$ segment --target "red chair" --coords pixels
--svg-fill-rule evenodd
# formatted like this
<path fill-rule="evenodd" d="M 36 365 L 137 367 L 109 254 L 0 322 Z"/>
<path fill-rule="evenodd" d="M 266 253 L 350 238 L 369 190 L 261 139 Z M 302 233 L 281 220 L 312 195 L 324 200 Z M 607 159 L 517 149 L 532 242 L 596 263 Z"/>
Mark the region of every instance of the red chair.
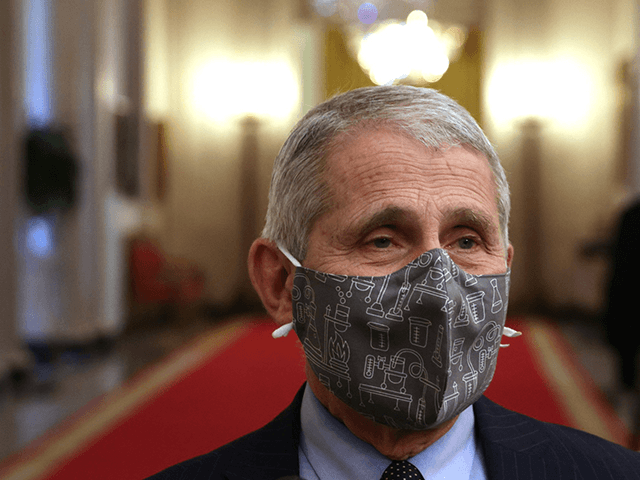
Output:
<path fill-rule="evenodd" d="M 197 266 L 173 259 L 169 259 L 156 242 L 148 237 L 137 237 L 131 241 L 129 251 L 129 268 L 131 284 L 131 292 L 132 310 L 137 313 L 155 306 L 186 306 L 198 303 L 201 299 L 205 283 L 205 275 Z"/>

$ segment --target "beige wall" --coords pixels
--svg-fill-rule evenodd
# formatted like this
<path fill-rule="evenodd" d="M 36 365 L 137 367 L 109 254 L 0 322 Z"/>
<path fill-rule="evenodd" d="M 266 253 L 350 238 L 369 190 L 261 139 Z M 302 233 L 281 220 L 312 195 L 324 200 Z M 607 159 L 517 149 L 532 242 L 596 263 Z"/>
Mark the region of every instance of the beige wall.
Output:
<path fill-rule="evenodd" d="M 246 262 L 240 234 L 243 213 L 240 209 L 241 195 L 253 195 L 257 213 L 255 229 L 256 236 L 262 226 L 272 161 L 285 137 L 301 110 L 302 98 L 314 99 L 313 94 L 302 90 L 302 59 L 314 35 L 299 14 L 299 2 L 291 0 L 272 0 L 257 2 L 248 0 L 218 1 L 196 0 L 188 2 L 167 0 L 151 0 L 146 3 L 146 106 L 149 117 L 167 120 L 169 141 L 168 178 L 169 191 L 164 208 L 163 244 L 169 252 L 201 265 L 207 273 L 208 280 L 205 296 L 211 302 L 223 304 L 232 302 L 241 285 L 246 283 Z M 243 98 L 269 86 L 269 78 L 264 78 L 259 67 L 247 76 L 239 65 L 245 65 L 252 62 L 275 63 L 288 69 L 277 83 L 292 82 L 295 91 L 282 92 L 277 85 L 260 95 L 265 98 L 281 96 L 285 108 L 274 116 L 259 112 L 258 149 L 256 153 L 257 191 L 247 191 L 241 168 L 243 129 L 241 112 L 228 111 L 224 105 L 228 99 L 233 104 L 243 104 Z M 235 84 L 247 85 L 239 92 Z M 222 98 L 210 98 L 217 93 L 222 93 Z"/>
<path fill-rule="evenodd" d="M 497 147 L 509 176 L 513 192 L 512 240 L 516 249 L 512 289 L 513 306 L 523 303 L 530 294 L 537 276 L 535 262 L 527 262 L 528 255 L 537 248 L 529 240 L 539 235 L 539 271 L 542 289 L 550 307 L 577 306 L 594 311 L 601 305 L 606 266 L 605 260 L 587 260 L 580 256 L 580 248 L 587 241 L 608 238 L 621 201 L 632 191 L 628 178 L 619 175 L 624 159 L 620 158 L 621 126 L 619 120 L 622 99 L 617 77 L 620 61 L 633 59 L 637 46 L 637 5 L 631 0 L 609 2 L 572 0 L 532 2 L 521 0 L 491 0 L 486 13 L 486 50 L 483 100 L 484 124 Z M 540 179 L 539 200 L 540 228 L 533 232 L 526 230 L 535 208 L 526 192 L 532 182 L 525 163 L 536 152 L 522 152 L 523 133 L 520 124 L 545 101 L 536 101 L 517 112 L 512 107 L 523 100 L 535 98 L 547 84 L 556 97 L 550 105 L 548 115 L 539 107 L 541 129 L 539 139 Z M 519 64 L 539 65 L 520 81 L 501 82 L 509 73 L 508 67 Z M 578 102 L 557 112 L 552 109 L 572 101 L 578 95 Z M 544 65 L 554 61 L 557 69 L 545 70 Z M 513 94 L 503 109 L 504 95 Z M 559 73 L 566 67 L 568 74 Z"/>

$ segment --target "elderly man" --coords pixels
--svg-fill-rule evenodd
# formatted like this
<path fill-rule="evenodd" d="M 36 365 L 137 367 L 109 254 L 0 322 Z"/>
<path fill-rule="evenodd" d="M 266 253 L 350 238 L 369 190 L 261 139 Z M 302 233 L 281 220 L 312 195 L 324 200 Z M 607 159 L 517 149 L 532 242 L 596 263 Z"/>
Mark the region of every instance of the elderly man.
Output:
<path fill-rule="evenodd" d="M 275 337 L 294 329 L 305 349 L 307 381 L 287 410 L 262 429 L 217 450 L 161 472 L 157 478 L 327 479 L 479 479 L 640 478 L 640 455 L 573 429 L 545 424 L 501 408 L 482 396 L 493 375 L 502 336 L 516 334 L 505 326 L 509 273 L 514 250 L 508 241 L 509 193 L 505 175 L 494 150 L 471 116 L 451 99 L 430 89 L 397 86 L 365 88 L 342 94 L 312 109 L 295 127 L 275 161 L 264 236 L 254 242 L 248 259 L 251 279 L 269 313 L 279 326 Z"/>

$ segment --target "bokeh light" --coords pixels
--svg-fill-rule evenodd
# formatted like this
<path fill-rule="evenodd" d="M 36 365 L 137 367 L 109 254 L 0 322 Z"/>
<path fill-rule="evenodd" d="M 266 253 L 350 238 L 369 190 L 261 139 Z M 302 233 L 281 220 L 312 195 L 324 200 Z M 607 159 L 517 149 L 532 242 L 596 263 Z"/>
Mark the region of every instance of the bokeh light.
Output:
<path fill-rule="evenodd" d="M 376 20 L 378 16 L 378 11 L 375 5 L 367 2 L 360 5 L 358 9 L 358 19 L 363 23 L 368 25 L 373 24 Z"/>
<path fill-rule="evenodd" d="M 193 106 L 211 120 L 223 122 L 232 118 L 247 115 L 277 119 L 287 118 L 291 114 L 298 103 L 299 89 L 297 78 L 291 66 L 285 62 L 238 62 L 225 59 L 216 59 L 202 65 L 194 75 L 193 92 Z"/>
<path fill-rule="evenodd" d="M 466 36 L 462 28 L 455 26 L 443 31 L 439 24 L 430 21 L 425 13 L 416 9 L 408 15 L 406 22 L 388 21 L 377 26 L 361 39 L 357 59 L 362 69 L 367 72 L 374 83 L 379 85 L 390 84 L 408 77 L 421 82 L 425 81 L 432 83 L 440 79 L 450 66 L 450 59 L 463 44 Z M 430 26 L 431 22 L 437 29 L 439 34 Z"/>
<path fill-rule="evenodd" d="M 333 15 L 337 12 L 338 4 L 338 0 L 314 0 L 313 5 L 315 9 L 321 16 L 325 17 L 329 17 Z"/>
<path fill-rule="evenodd" d="M 494 71 L 489 80 L 488 101 L 494 117 L 500 121 L 511 122 L 528 118 L 536 118 L 542 120 L 554 120 L 566 125 L 576 125 L 588 115 L 589 99 L 593 96 L 591 79 L 586 68 L 574 60 L 566 58 L 548 61 L 540 60 L 519 61 L 501 65 Z"/>
<path fill-rule="evenodd" d="M 27 237 L 26 241 L 29 251 L 34 255 L 41 258 L 45 258 L 51 255 L 53 248 L 53 226 L 50 221 L 42 217 L 32 217 L 27 224 Z"/>

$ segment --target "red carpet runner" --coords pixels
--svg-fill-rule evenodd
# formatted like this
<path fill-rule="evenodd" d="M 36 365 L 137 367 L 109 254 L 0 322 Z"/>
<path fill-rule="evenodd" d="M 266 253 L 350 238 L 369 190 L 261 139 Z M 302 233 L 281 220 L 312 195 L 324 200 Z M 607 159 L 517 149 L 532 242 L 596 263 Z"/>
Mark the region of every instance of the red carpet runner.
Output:
<path fill-rule="evenodd" d="M 272 322 L 240 322 L 219 328 L 218 332 L 198 341 L 132 382 L 121 392 L 111 395 L 77 415 L 57 432 L 13 458 L 4 467 L 0 464 L 0 479 L 141 479 L 179 461 L 207 452 L 266 423 L 288 404 L 304 380 L 302 355 L 294 334 L 278 341 L 271 339 Z M 501 350 L 496 375 L 486 395 L 504 406 L 542 420 L 574 426 L 621 443 L 627 438 L 624 427 L 600 396 L 596 387 L 575 362 L 566 342 L 555 329 L 546 324 L 511 321 L 507 325 L 523 331 L 524 336 L 507 341 L 513 346 Z"/>

